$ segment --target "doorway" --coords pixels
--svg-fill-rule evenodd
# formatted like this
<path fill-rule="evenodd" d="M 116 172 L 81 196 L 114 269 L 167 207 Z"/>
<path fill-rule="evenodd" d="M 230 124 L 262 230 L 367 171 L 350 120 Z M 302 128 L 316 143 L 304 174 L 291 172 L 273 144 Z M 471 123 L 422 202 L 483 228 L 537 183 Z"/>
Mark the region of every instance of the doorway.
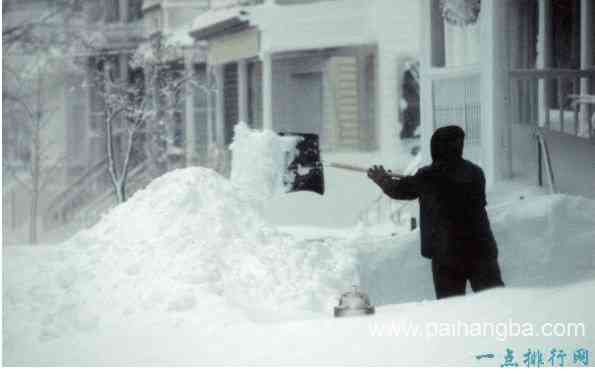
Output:
<path fill-rule="evenodd" d="M 321 135 L 323 124 L 323 94 L 322 73 L 318 72 L 306 73 L 292 74 L 292 115 L 292 121 L 290 130 L 296 132 L 312 133 Z"/>

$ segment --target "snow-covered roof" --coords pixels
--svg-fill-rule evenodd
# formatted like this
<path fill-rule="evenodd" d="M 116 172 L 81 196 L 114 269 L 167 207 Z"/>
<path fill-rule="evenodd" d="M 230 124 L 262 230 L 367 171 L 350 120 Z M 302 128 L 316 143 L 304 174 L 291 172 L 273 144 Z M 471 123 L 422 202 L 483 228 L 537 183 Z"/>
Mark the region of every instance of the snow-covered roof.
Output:
<path fill-rule="evenodd" d="M 186 26 L 182 26 L 184 27 L 179 27 L 174 29 L 169 32 L 169 40 L 173 43 L 185 47 L 193 46 L 194 40 L 189 33 L 189 28 Z"/>
<path fill-rule="evenodd" d="M 230 8 L 226 9 L 212 10 L 201 14 L 195 18 L 192 25 L 192 29 L 190 33 L 195 39 L 204 39 L 211 35 L 222 32 L 230 28 L 247 23 L 247 12 L 239 8 Z"/>
<path fill-rule="evenodd" d="M 146 10 L 156 6 L 159 6 L 163 8 L 182 7 L 208 6 L 208 1 L 203 1 L 201 5 L 201 1 L 191 0 L 145 0 L 143 3 L 143 10 Z"/>

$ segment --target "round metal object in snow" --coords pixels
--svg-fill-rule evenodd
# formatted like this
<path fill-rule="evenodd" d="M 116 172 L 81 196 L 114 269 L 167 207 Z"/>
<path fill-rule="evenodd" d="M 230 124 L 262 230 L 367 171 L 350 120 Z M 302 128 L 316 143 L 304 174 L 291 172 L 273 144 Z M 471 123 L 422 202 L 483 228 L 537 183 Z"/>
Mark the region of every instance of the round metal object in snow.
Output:
<path fill-rule="evenodd" d="M 365 293 L 360 291 L 359 292 L 355 286 L 353 290 L 342 294 L 339 301 L 339 305 L 334 308 L 334 316 L 337 317 L 354 316 L 375 314 L 375 308 L 370 303 L 369 296 Z"/>

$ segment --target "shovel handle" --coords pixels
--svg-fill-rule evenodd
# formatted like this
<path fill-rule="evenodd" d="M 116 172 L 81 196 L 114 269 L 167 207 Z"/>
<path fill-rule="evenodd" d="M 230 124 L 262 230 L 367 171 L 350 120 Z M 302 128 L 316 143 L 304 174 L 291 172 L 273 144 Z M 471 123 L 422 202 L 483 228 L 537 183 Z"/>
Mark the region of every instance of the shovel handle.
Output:
<path fill-rule="evenodd" d="M 368 168 L 361 167 L 342 163 L 337 163 L 333 162 L 328 164 L 328 166 L 335 168 L 353 171 L 356 172 L 367 173 L 368 169 Z M 404 176 L 400 174 L 394 173 L 388 173 L 389 176 L 396 178 L 403 178 Z"/>

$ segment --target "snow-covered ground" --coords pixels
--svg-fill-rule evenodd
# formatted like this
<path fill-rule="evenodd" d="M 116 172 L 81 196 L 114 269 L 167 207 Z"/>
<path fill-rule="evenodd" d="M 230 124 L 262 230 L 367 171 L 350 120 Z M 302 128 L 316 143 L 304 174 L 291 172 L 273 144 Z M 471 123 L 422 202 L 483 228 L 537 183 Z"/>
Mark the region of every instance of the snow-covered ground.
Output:
<path fill-rule="evenodd" d="M 576 348 L 595 349 L 592 295 L 595 291 L 595 201 L 563 195 L 549 195 L 502 188 L 488 209 L 500 250 L 503 276 L 508 288 L 435 302 L 428 260 L 420 257 L 418 232 L 396 228 L 394 233 L 379 234 L 364 227 L 325 230 L 296 227 L 277 228 L 262 217 L 262 205 L 250 199 L 228 180 L 205 168 L 188 168 L 174 171 L 156 180 L 125 203 L 109 212 L 99 223 L 62 244 L 43 247 L 9 247 L 3 249 L 3 358 L 6 365 L 209 364 L 431 364 L 500 365 L 507 347 L 516 351 L 519 363 L 529 347 L 545 351 L 555 348 L 566 350 L 569 363 Z M 509 320 L 534 324 L 536 331 L 543 322 L 582 323 L 586 335 L 558 337 L 509 337 L 502 341 L 496 334 L 479 337 L 438 337 L 397 335 L 387 336 L 384 327 L 410 323 L 423 329 L 428 322 L 505 323 Z M 337 319 L 330 317 L 338 296 L 355 282 L 367 291 L 378 308 L 374 317 Z M 474 356 L 492 352 L 496 358 L 477 360 Z"/>

